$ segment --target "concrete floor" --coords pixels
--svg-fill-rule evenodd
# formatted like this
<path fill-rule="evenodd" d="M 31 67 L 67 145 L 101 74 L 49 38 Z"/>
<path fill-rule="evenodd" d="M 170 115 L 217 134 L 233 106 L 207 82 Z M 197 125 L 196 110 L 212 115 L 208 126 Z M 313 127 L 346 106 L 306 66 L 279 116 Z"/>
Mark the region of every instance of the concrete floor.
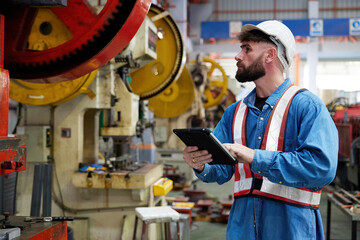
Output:
<path fill-rule="evenodd" d="M 190 232 L 190 238 L 193 240 L 213 240 L 226 239 L 226 227 L 227 227 L 225 223 L 216 223 L 197 221 L 193 221 L 193 225 Z M 351 240 L 351 222 L 350 217 L 346 215 L 333 205 L 332 204 L 331 213 L 331 231 L 330 240 Z M 208 197 L 213 198 L 218 197 L 220 200 L 232 194 L 233 186 L 233 180 L 220 186 L 215 183 L 205 183 L 198 181 L 196 184 L 197 189 L 205 189 Z M 327 199 L 326 193 L 323 193 L 320 205 L 320 210 L 323 222 L 325 235 L 326 236 Z M 169 196 L 177 196 L 184 194 L 180 191 L 176 192 L 172 191 Z M 358 224 L 357 233 L 357 239 L 360 239 L 360 224 Z"/>

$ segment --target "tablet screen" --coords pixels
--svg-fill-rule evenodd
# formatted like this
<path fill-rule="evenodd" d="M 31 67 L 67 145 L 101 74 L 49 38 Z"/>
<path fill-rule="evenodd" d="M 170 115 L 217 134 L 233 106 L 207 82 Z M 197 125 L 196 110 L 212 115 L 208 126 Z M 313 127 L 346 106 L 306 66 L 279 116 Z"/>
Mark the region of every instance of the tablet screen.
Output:
<path fill-rule="evenodd" d="M 237 161 L 225 147 L 221 143 L 209 129 L 205 128 L 189 128 L 185 129 L 173 129 L 173 132 L 182 140 L 185 145 L 190 146 L 197 146 L 201 150 L 207 150 L 212 156 L 213 160 L 210 164 L 214 164 L 233 165 L 237 163 Z"/>

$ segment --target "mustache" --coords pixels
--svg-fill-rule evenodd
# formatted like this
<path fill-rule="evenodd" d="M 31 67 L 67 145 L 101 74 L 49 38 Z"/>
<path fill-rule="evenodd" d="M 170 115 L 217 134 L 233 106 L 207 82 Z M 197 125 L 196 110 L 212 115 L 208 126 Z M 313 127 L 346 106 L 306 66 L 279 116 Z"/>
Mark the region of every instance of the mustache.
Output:
<path fill-rule="evenodd" d="M 244 68 L 245 68 L 245 65 L 241 62 L 237 62 L 236 66 L 237 64 L 237 67 L 241 67 L 240 66 Z"/>

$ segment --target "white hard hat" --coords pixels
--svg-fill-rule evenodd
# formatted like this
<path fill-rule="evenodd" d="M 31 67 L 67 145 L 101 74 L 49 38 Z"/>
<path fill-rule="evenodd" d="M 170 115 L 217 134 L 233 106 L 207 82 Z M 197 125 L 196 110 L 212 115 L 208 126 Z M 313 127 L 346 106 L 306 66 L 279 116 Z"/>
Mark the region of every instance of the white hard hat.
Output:
<path fill-rule="evenodd" d="M 241 31 L 244 32 L 254 30 L 259 30 L 270 36 L 270 40 L 276 44 L 278 48 L 278 57 L 282 64 L 287 75 L 288 75 L 288 70 L 290 66 L 295 53 L 295 39 L 290 29 L 285 25 L 279 21 L 273 20 L 268 20 L 270 21 L 265 21 L 255 26 L 256 25 L 247 24 L 242 27 Z"/>

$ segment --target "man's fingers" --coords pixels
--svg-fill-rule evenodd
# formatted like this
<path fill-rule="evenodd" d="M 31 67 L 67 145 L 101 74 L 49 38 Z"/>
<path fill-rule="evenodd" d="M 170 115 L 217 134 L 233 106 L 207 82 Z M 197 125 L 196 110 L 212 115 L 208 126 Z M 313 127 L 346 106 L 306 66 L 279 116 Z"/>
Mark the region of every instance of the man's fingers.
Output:
<path fill-rule="evenodd" d="M 192 153 L 192 157 L 188 158 L 184 158 L 185 160 L 188 164 L 191 167 L 198 170 L 204 168 L 204 164 L 206 163 L 210 163 L 212 160 L 212 155 L 207 153 L 207 151 L 203 152 L 200 151 L 193 154 Z M 205 156 L 204 154 L 205 152 Z"/>
<path fill-rule="evenodd" d="M 211 154 L 207 154 L 205 155 L 204 155 L 198 158 L 200 162 L 209 162 L 207 161 L 212 160 L 212 155 Z"/>
<path fill-rule="evenodd" d="M 206 163 L 210 163 L 212 160 L 212 155 L 207 152 L 209 151 L 205 150 L 197 150 L 199 149 L 195 146 L 188 146 L 183 149 L 183 158 L 186 163 L 192 168 L 202 171 L 204 168 L 204 164 Z"/>
<path fill-rule="evenodd" d="M 231 146 L 232 145 L 228 143 L 224 143 L 223 145 L 226 149 L 230 150 Z"/>
<path fill-rule="evenodd" d="M 188 146 L 184 148 L 183 151 L 184 153 L 188 153 L 193 152 L 198 150 L 198 147 L 194 146 Z"/>
<path fill-rule="evenodd" d="M 198 164 L 203 165 L 203 164 L 211 162 L 213 159 L 212 160 L 212 155 L 210 154 L 205 154 L 207 155 L 203 155 L 199 157 L 192 158 L 192 160 L 191 160 L 194 164 Z"/>

